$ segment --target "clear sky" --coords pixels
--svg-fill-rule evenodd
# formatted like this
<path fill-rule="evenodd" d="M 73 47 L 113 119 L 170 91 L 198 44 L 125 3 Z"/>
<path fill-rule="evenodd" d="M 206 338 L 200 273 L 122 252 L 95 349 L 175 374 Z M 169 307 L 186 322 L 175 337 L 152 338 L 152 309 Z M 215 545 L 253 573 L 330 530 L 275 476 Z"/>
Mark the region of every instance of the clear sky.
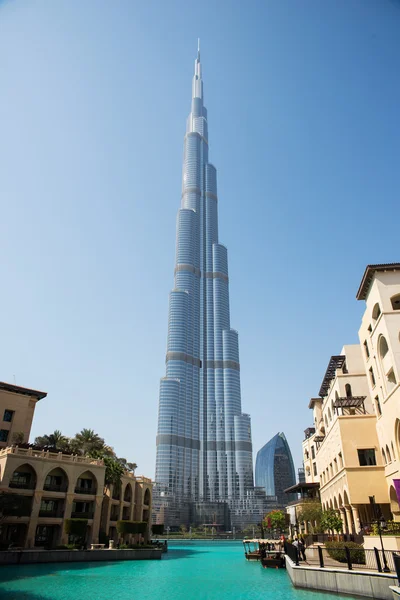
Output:
<path fill-rule="evenodd" d="M 296 463 L 300 467 L 303 430 L 313 422 L 308 399 L 317 395 L 330 355 L 339 353 L 343 344 L 356 342 L 363 305 L 354 298 L 366 264 L 399 261 L 400 107 L 400 2 L 393 0 L 157 0 L 0 0 L 0 89 L 1 317 L 0 380 L 46 391 L 49 396 L 38 404 L 32 436 L 59 430 L 71 436 L 84 427 L 96 429 L 119 454 L 139 464 L 138 472 L 154 476 L 159 378 L 164 375 L 169 290 L 173 287 L 176 215 L 180 204 L 182 150 L 186 117 L 190 109 L 191 81 L 198 36 L 201 40 L 206 105 L 209 111 L 210 159 L 218 170 L 220 239 L 229 249 L 231 325 L 239 330 L 243 410 L 252 415 L 254 453 L 278 431 L 285 431 Z"/>

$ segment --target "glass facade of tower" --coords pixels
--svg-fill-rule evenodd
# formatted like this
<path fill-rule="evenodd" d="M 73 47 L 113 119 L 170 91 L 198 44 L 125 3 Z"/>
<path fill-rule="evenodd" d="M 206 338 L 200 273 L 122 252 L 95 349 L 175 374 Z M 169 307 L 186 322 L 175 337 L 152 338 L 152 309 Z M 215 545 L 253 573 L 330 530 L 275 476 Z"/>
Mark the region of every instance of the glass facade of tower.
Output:
<path fill-rule="evenodd" d="M 256 460 L 255 477 L 256 486 L 264 488 L 267 496 L 276 496 L 278 505 L 284 506 L 295 497 L 284 493 L 284 490 L 296 484 L 296 476 L 292 457 L 290 449 L 284 433 L 277 433 L 257 454 Z"/>
<path fill-rule="evenodd" d="M 252 449 L 250 416 L 242 413 L 241 402 L 238 332 L 230 328 L 228 259 L 226 248 L 218 242 L 218 212 L 217 175 L 215 167 L 207 161 L 209 155 L 207 112 L 203 102 L 203 86 L 200 56 L 198 52 L 192 86 L 192 101 L 184 141 L 182 198 L 177 220 L 175 276 L 174 288 L 170 293 L 166 364 L 166 375 L 161 381 L 160 388 L 155 482 L 166 495 L 185 501 L 206 502 L 230 501 L 246 497 L 247 492 L 253 489 Z"/>

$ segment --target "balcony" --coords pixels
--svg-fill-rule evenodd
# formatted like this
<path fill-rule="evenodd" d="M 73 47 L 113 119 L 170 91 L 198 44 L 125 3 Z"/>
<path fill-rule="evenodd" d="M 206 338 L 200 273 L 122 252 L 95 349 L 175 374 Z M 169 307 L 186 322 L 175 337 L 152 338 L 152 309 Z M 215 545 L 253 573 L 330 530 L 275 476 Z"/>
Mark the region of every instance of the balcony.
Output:
<path fill-rule="evenodd" d="M 62 518 L 63 516 L 63 512 L 57 509 L 55 510 L 40 510 L 39 513 L 39 517 L 42 518 Z"/>
<path fill-rule="evenodd" d="M 10 488 L 21 489 L 34 490 L 36 486 L 36 482 L 24 481 L 26 482 L 20 481 L 11 481 L 9 482 L 9 486 Z"/>
<path fill-rule="evenodd" d="M 348 397 L 341 397 L 335 400 L 334 404 L 334 408 L 339 416 L 340 416 L 339 410 L 341 410 L 341 416 L 358 416 L 362 414 L 364 415 L 367 414 L 364 403 L 367 396 L 350 396 Z"/>
<path fill-rule="evenodd" d="M 95 495 L 96 493 L 96 488 L 91 488 L 81 487 L 77 486 L 76 488 L 75 486 L 75 492 L 76 494 Z"/>
<path fill-rule="evenodd" d="M 62 483 L 64 484 L 45 484 L 43 488 L 45 491 L 62 492 L 67 492 L 67 487 L 68 487 L 66 483 Z"/>
<path fill-rule="evenodd" d="M 93 519 L 94 514 L 95 513 L 91 511 L 89 512 L 72 512 L 71 515 L 72 518 L 83 519 Z"/>

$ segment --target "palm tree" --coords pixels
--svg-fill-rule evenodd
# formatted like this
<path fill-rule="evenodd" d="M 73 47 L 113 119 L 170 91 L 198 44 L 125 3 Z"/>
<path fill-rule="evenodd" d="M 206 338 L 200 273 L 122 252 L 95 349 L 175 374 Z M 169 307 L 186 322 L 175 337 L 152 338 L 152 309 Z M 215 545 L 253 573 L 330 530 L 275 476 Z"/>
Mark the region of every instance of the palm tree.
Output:
<path fill-rule="evenodd" d="M 71 448 L 76 452 L 80 454 L 85 455 L 89 454 L 93 452 L 97 452 L 104 449 L 105 444 L 104 439 L 99 436 L 94 430 L 84 428 L 78 433 L 74 436 L 76 437 L 71 440 Z"/>
<path fill-rule="evenodd" d="M 46 434 L 42 436 L 39 436 L 35 438 L 34 444 L 38 446 L 47 446 L 61 451 L 67 449 L 69 444 L 69 439 L 62 434 L 60 430 L 56 430 L 51 434 Z"/>
<path fill-rule="evenodd" d="M 67 449 L 69 441 L 67 437 L 62 434 L 60 430 L 55 430 L 49 437 L 48 435 L 49 441 L 49 445 L 59 450 Z"/>

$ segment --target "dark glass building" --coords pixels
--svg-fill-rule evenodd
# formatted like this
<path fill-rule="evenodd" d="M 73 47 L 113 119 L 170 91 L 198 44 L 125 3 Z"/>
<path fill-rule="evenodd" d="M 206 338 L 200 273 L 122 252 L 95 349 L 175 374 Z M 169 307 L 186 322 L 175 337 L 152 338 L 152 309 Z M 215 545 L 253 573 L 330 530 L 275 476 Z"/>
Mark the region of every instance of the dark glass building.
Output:
<path fill-rule="evenodd" d="M 264 488 L 267 496 L 276 496 L 278 505 L 283 507 L 294 498 L 283 491 L 296 483 L 295 471 L 290 448 L 283 432 L 277 434 L 266 444 L 261 448 L 257 454 L 255 472 L 255 486 Z"/>

